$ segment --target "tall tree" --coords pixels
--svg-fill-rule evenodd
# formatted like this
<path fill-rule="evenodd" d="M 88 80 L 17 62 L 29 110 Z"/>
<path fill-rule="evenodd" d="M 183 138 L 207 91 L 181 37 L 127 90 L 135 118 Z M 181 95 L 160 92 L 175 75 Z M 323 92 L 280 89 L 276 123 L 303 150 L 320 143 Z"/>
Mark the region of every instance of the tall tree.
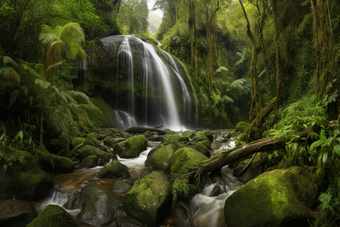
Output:
<path fill-rule="evenodd" d="M 273 15 L 274 19 L 275 36 L 276 54 L 276 62 L 277 88 L 277 96 L 276 109 L 277 109 L 281 101 L 282 95 L 282 81 L 280 71 L 280 49 L 279 38 L 278 19 L 277 4 L 277 0 L 272 0 Z"/>

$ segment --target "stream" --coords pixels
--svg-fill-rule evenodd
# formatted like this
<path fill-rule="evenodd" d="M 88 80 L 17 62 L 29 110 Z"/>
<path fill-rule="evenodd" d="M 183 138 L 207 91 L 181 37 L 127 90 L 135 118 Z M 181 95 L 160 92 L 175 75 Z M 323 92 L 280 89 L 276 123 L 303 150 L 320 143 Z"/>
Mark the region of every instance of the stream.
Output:
<path fill-rule="evenodd" d="M 187 226 L 200 227 L 221 227 L 225 226 L 224 215 L 224 204 L 226 199 L 234 192 L 243 185 L 237 178 L 233 176 L 232 171 L 226 166 L 221 169 L 221 173 L 207 175 L 204 181 L 201 185 L 202 190 L 187 202 L 182 202 L 174 207 L 167 217 L 164 217 L 161 226 L 174 226 L 183 227 Z M 92 177 L 101 170 L 104 166 L 98 166 L 93 168 L 89 168 L 75 169 L 72 173 L 62 174 L 56 174 L 52 175 L 53 182 L 55 187 L 50 196 L 41 201 L 35 202 L 34 204 L 39 212 L 43 210 L 46 206 L 51 204 L 63 207 L 76 221 L 82 227 L 94 226 L 78 221 L 76 217 L 80 211 L 79 209 L 73 210 L 66 210 L 63 206 L 73 192 L 79 191 L 88 184 L 93 183 L 103 186 L 119 197 L 124 196 L 125 192 L 117 192 L 112 190 L 111 187 L 117 179 L 96 179 Z M 145 168 L 144 164 L 148 154 L 154 147 L 161 142 L 152 142 L 151 145 L 136 158 L 127 159 L 118 157 L 119 162 L 120 162 L 128 167 L 132 179 L 136 179 L 142 173 Z M 219 150 L 232 148 L 236 145 L 232 140 L 227 143 L 223 143 L 219 149 L 213 151 L 213 154 Z"/>

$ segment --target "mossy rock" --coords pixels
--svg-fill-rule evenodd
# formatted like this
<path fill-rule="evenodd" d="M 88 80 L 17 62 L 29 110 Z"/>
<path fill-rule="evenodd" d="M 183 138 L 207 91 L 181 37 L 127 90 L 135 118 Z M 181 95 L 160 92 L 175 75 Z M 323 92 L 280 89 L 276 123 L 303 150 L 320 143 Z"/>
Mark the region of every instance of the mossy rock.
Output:
<path fill-rule="evenodd" d="M 95 110 L 87 110 L 88 115 L 90 120 L 93 122 L 96 127 L 108 128 L 109 127 L 115 127 L 116 125 L 113 115 L 113 112 L 111 106 L 109 106 L 102 98 L 94 97 L 96 98 L 91 98 L 91 101 L 100 109 L 101 113 L 99 111 Z"/>
<path fill-rule="evenodd" d="M 174 143 L 167 145 L 163 145 L 163 144 L 158 146 L 151 151 L 149 152 L 148 157 L 145 163 L 147 167 L 148 166 L 151 166 L 153 170 L 161 170 L 167 173 L 171 172 L 170 171 L 171 159 L 172 155 L 179 149 L 184 147 L 176 141 Z"/>
<path fill-rule="evenodd" d="M 255 155 L 255 157 L 249 166 L 241 173 L 240 173 L 248 163 L 251 159 L 252 158 L 248 158 L 242 161 L 237 165 L 233 171 L 233 175 L 237 177 L 242 181 L 244 182 L 248 182 L 249 180 L 253 179 L 262 173 L 264 164 L 268 159 L 267 153 L 259 152 Z"/>
<path fill-rule="evenodd" d="M 121 205 L 122 201 L 109 190 L 97 184 L 91 183 L 85 187 L 73 197 L 72 197 L 66 202 L 65 207 L 67 209 L 81 209 L 81 212 L 77 216 L 78 219 L 86 223 L 96 226 L 101 226 L 109 224 L 113 222 L 117 213 L 118 209 Z"/>
<path fill-rule="evenodd" d="M 149 226 L 159 226 L 160 222 L 167 214 L 170 210 L 171 204 L 171 185 L 169 180 L 165 174 L 157 171 L 153 171 L 141 179 L 136 181 L 130 191 L 126 193 L 123 199 L 123 207 L 127 214 L 148 225 Z"/>
<path fill-rule="evenodd" d="M 59 206 L 55 205 L 47 205 L 43 210 L 34 220 L 27 225 L 27 227 L 47 226 L 50 227 L 79 227 L 79 226 L 73 219 L 64 209 Z"/>
<path fill-rule="evenodd" d="M 163 131 L 167 132 L 165 133 L 168 134 L 176 134 L 178 133 L 174 131 L 169 129 L 164 129 Z"/>
<path fill-rule="evenodd" d="M 74 166 L 74 162 L 68 158 L 51 154 L 50 153 L 46 151 L 36 150 L 35 154 L 37 158 L 40 165 L 45 171 L 57 173 L 68 173 L 72 172 Z"/>
<path fill-rule="evenodd" d="M 205 155 L 194 149 L 190 148 L 182 148 L 178 150 L 172 155 L 171 162 L 171 170 L 170 168 L 171 177 L 173 178 L 181 174 L 187 173 L 192 171 L 196 168 L 197 168 L 199 164 L 203 161 L 208 159 L 209 158 Z"/>
<path fill-rule="evenodd" d="M 106 162 L 108 162 L 110 159 L 110 155 L 107 153 L 103 151 L 96 147 L 89 145 L 84 145 L 75 151 L 74 154 L 76 158 L 77 159 L 81 161 L 87 157 L 92 155 L 96 155 L 99 158 Z"/>
<path fill-rule="evenodd" d="M 71 141 L 72 144 L 73 149 L 74 148 L 81 144 L 85 142 L 86 138 L 80 137 L 75 137 L 74 139 L 73 137 L 72 143 Z"/>
<path fill-rule="evenodd" d="M 195 151 L 196 150 L 200 152 L 208 157 L 210 157 L 210 153 L 208 148 L 207 150 L 207 148 L 203 142 L 198 142 L 200 143 L 196 143 L 195 147 Z"/>
<path fill-rule="evenodd" d="M 5 200 L 0 202 L 0 224 L 1 226 L 12 227 L 24 227 L 28 224 L 36 217 L 37 217 L 38 213 L 36 209 L 33 204 L 27 201 L 15 200 Z"/>
<path fill-rule="evenodd" d="M 122 158 L 133 158 L 138 157 L 141 152 L 147 149 L 147 140 L 144 135 L 139 135 L 137 136 L 131 137 L 131 138 L 125 141 L 120 142 L 114 145 L 114 152 L 120 156 Z"/>
<path fill-rule="evenodd" d="M 206 135 L 202 132 L 198 132 L 191 140 L 191 142 L 198 142 L 206 140 L 209 141 L 209 140 Z"/>
<path fill-rule="evenodd" d="M 99 159 L 98 158 L 96 155 L 92 155 L 90 156 L 89 156 L 86 158 L 82 160 L 81 165 L 83 167 L 87 168 L 91 168 L 97 166 L 98 164 Z"/>
<path fill-rule="evenodd" d="M 216 140 L 212 142 L 210 146 L 212 150 L 213 149 L 219 149 L 221 147 L 222 143 L 221 141 L 217 140 Z"/>
<path fill-rule="evenodd" d="M 205 130 L 201 132 L 204 133 L 210 142 L 213 142 L 214 138 L 212 133 L 213 132 L 209 130 Z"/>
<path fill-rule="evenodd" d="M 245 122 L 246 121 L 242 121 L 240 122 L 235 126 L 235 130 L 234 130 L 237 134 L 242 133 L 244 132 L 247 127 L 248 127 L 249 123 Z"/>
<path fill-rule="evenodd" d="M 88 135 L 84 142 L 84 145 L 90 145 L 98 148 L 102 150 L 102 151 L 106 151 L 106 149 L 103 145 L 102 146 L 99 142 L 95 137 Z"/>
<path fill-rule="evenodd" d="M 282 169 L 274 170 L 270 172 L 266 172 L 260 175 L 254 180 L 250 181 L 227 198 L 224 209 L 225 215 L 225 220 L 228 227 L 287 227 L 305 227 L 310 226 L 310 222 L 316 219 L 314 215 L 308 207 L 313 207 L 316 201 L 316 194 L 314 190 L 313 180 L 311 176 L 307 171 L 300 167 L 293 167 L 284 170 Z"/>
<path fill-rule="evenodd" d="M 170 143 L 175 141 L 180 142 L 189 142 L 189 137 L 183 136 L 176 134 L 167 134 L 165 135 L 164 135 L 161 141 L 163 143 Z"/>
<path fill-rule="evenodd" d="M 121 138 L 107 137 L 103 142 L 104 144 L 112 148 L 114 148 L 114 145 L 119 142 L 125 141 L 127 139 L 125 138 Z"/>
<path fill-rule="evenodd" d="M 130 176 L 128 169 L 128 167 L 122 164 L 117 160 L 113 160 L 108 166 L 106 166 L 97 173 L 94 177 L 94 178 L 109 179 L 125 178 L 129 178 Z"/>
<path fill-rule="evenodd" d="M 107 138 L 109 136 L 103 133 L 100 134 L 98 134 L 97 139 L 99 140 L 103 140 Z"/>
<path fill-rule="evenodd" d="M 128 191 L 132 188 L 132 184 L 129 182 L 118 180 L 113 184 L 112 189 L 114 191 L 122 192 L 126 192 Z"/>
<path fill-rule="evenodd" d="M 185 131 L 182 133 L 182 136 L 186 136 L 190 138 L 193 138 L 195 134 L 191 131 L 187 131 L 189 130 Z"/>
<path fill-rule="evenodd" d="M 19 161 L 12 161 L 12 165 L 5 170 L 3 166 L 7 164 L 2 158 L 0 161 L 0 200 L 13 199 L 14 197 L 19 200 L 24 200 L 33 201 L 41 199 L 47 196 L 53 188 L 53 183 L 51 177 L 45 172 L 41 168 L 38 162 L 34 156 L 28 152 L 24 151 L 16 150 L 11 150 L 13 159 L 21 160 L 21 164 Z"/>

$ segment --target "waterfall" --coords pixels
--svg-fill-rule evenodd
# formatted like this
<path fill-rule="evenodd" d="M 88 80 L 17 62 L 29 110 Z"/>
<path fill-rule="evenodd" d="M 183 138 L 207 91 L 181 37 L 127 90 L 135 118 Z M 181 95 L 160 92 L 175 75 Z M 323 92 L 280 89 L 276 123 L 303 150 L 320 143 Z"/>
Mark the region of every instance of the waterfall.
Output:
<path fill-rule="evenodd" d="M 116 118 L 117 129 L 118 128 L 126 129 L 133 126 L 138 126 L 138 124 L 134 117 L 129 114 L 126 112 L 119 110 L 114 110 Z"/>

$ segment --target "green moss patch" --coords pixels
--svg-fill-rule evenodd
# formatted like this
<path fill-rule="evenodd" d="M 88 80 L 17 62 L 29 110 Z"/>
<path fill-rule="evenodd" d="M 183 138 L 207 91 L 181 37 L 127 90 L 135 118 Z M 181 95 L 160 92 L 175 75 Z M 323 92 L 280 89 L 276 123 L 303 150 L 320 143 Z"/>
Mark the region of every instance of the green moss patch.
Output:
<path fill-rule="evenodd" d="M 97 173 L 94 177 L 97 178 L 105 178 L 105 179 L 109 178 L 113 179 L 120 178 L 129 178 L 130 176 L 127 166 L 126 166 L 122 164 L 117 160 L 113 160 L 108 166 L 106 166 Z"/>
<path fill-rule="evenodd" d="M 87 110 L 90 120 L 92 120 L 95 125 L 95 126 L 104 128 L 109 127 L 114 127 L 116 126 L 115 121 L 113 117 L 113 112 L 111 106 L 106 103 L 102 98 L 94 97 L 95 98 L 91 98 L 91 101 L 100 109 L 102 113 L 99 112 L 95 110 Z"/>
<path fill-rule="evenodd" d="M 133 158 L 138 157 L 141 152 L 147 149 L 147 141 L 146 137 L 142 135 L 138 135 L 138 136 L 131 137 L 131 138 L 125 141 L 120 142 L 114 145 L 114 152 L 123 158 Z"/>

